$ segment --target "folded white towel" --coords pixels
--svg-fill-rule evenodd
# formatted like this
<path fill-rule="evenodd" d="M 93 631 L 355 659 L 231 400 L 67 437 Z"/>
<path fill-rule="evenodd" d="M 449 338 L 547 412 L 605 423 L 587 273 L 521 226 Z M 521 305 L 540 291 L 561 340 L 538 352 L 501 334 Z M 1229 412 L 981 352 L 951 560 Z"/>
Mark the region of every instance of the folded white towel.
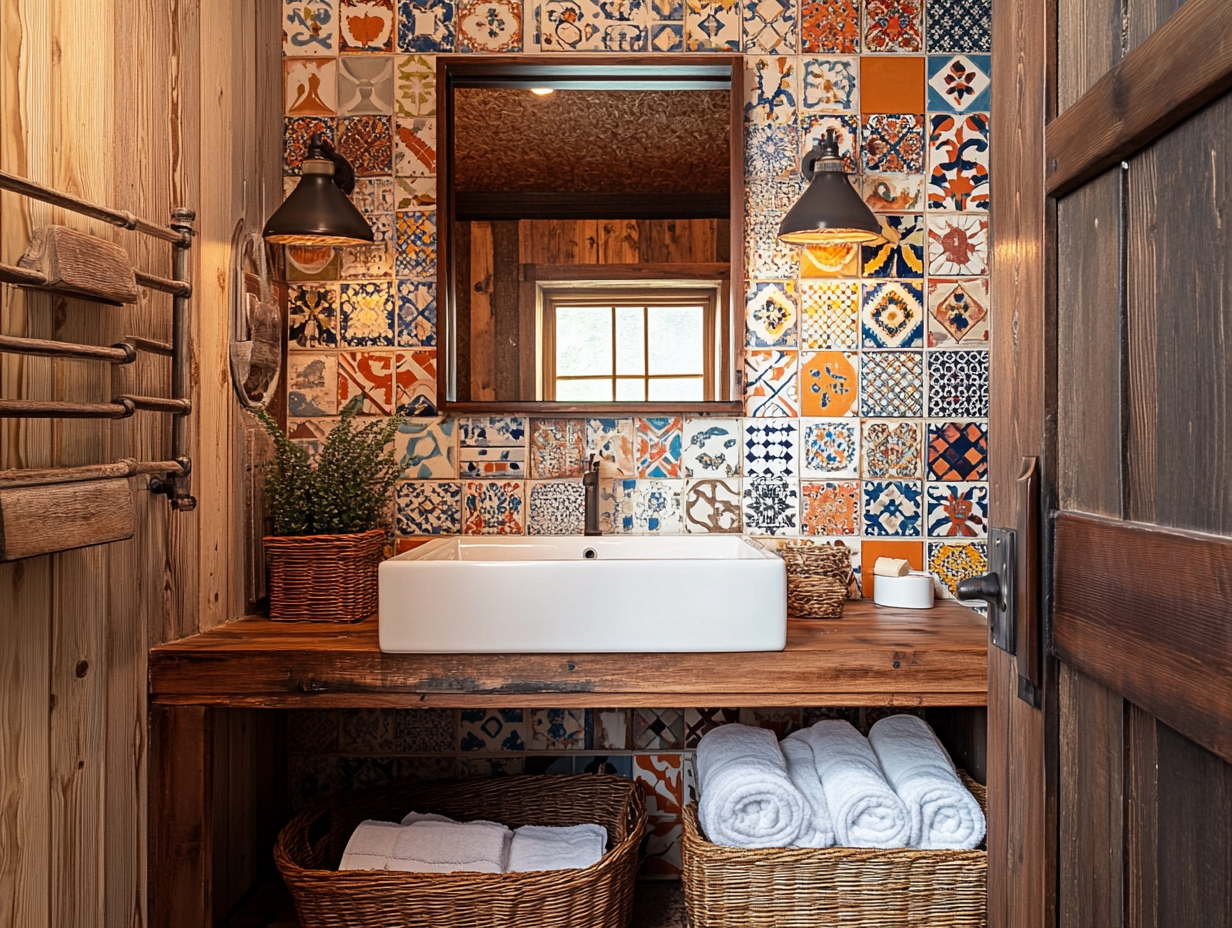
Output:
<path fill-rule="evenodd" d="M 852 847 L 895 848 L 908 846 L 911 834 L 910 816 L 903 802 L 890 787 L 885 779 L 876 756 L 865 737 L 845 720 L 823 720 L 810 728 L 791 734 L 789 738 L 804 741 L 812 748 L 817 769 L 825 794 L 838 845 Z"/>
<path fill-rule="evenodd" d="M 785 759 L 787 772 L 791 781 L 805 799 L 809 814 L 809 825 L 802 830 L 793 846 L 813 848 L 827 848 L 835 843 L 835 835 L 824 791 L 818 774 L 812 749 L 805 741 L 788 738 L 779 743 Z"/>
<path fill-rule="evenodd" d="M 392 854 L 386 866 L 387 870 L 439 873 L 462 872 L 503 873 L 507 866 L 511 833 L 505 826 L 489 822 L 456 823 L 429 821 L 420 821 L 404 827 L 393 846 Z"/>
<path fill-rule="evenodd" d="M 349 839 L 338 870 L 385 870 L 388 858 L 392 855 L 395 842 L 404 830 L 400 825 L 390 822 L 366 820 L 358 826 Z"/>
<path fill-rule="evenodd" d="M 406 814 L 401 821 L 402 826 L 407 826 L 417 822 L 426 821 L 449 823 L 453 823 L 456 821 L 445 816 L 433 813 L 418 813 L 413 811 Z"/>
<path fill-rule="evenodd" d="M 543 871 L 573 869 L 583 869 L 599 862 L 603 856 L 608 838 L 607 828 L 596 824 L 583 824 L 572 826 L 555 827 L 527 825 L 514 830 L 510 848 L 507 872 Z"/>
<path fill-rule="evenodd" d="M 750 848 L 791 846 L 810 824 L 805 800 L 787 775 L 785 760 L 772 731 L 735 724 L 719 726 L 707 733 L 699 743 L 696 758 L 700 794 L 699 819 L 709 839 L 716 844 Z"/>
<path fill-rule="evenodd" d="M 985 833 L 985 817 L 977 802 L 958 777 L 951 759 L 928 724 L 914 715 L 901 714 L 881 719 L 871 728 L 869 740 L 890 785 L 904 802 L 911 817 L 911 846 L 925 849 L 972 850 L 979 844 Z"/>

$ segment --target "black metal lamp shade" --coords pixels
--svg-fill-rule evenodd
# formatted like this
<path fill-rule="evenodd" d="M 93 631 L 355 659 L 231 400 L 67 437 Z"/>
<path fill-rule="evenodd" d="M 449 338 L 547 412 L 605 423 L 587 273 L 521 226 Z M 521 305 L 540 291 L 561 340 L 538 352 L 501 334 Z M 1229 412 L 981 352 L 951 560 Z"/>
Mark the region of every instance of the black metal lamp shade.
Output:
<path fill-rule="evenodd" d="M 778 239 L 797 245 L 822 244 L 849 244 L 881 242 L 887 239 L 886 231 L 849 182 L 845 166 L 839 154 L 834 130 L 830 129 L 822 141 L 801 161 L 801 175 L 811 182 L 784 218 L 779 228 Z"/>
<path fill-rule="evenodd" d="M 342 246 L 373 243 L 374 234 L 368 222 L 346 194 L 354 188 L 354 173 L 349 164 L 319 132 L 312 138 L 302 169 L 303 174 L 297 186 L 266 223 L 263 234 L 266 241 L 277 244 Z"/>

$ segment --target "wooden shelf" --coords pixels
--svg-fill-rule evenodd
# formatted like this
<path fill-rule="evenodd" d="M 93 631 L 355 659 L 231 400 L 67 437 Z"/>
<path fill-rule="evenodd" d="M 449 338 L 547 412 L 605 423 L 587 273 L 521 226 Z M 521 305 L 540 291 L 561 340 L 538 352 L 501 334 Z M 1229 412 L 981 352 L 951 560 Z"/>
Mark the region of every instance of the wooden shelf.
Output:
<path fill-rule="evenodd" d="M 987 702 L 987 626 L 981 615 L 948 600 L 927 611 L 888 609 L 864 601 L 848 603 L 844 618 L 837 621 L 789 620 L 788 645 L 782 652 L 594 654 L 384 654 L 379 650 L 375 617 L 353 625 L 272 622 L 250 617 L 151 650 L 149 663 L 151 699 L 160 704 L 267 707 L 625 707 L 721 705 L 738 706 L 849 706 L 872 705 L 979 706 Z"/>

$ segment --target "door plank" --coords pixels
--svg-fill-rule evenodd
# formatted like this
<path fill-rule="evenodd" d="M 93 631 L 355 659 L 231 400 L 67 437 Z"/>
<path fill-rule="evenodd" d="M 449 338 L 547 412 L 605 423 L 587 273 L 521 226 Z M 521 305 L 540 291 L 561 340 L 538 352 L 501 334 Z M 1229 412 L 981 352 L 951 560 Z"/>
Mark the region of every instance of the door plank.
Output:
<path fill-rule="evenodd" d="M 1058 113 L 1063 113 L 1071 107 L 1099 81 L 1121 58 L 1121 0 L 1058 0 L 1057 5 L 1057 47 L 1056 88 Z"/>
<path fill-rule="evenodd" d="M 1232 629 L 1227 620 L 1227 603 L 1232 584 L 1232 539 L 1181 532 L 1062 511 L 1055 520 L 1054 639 L 1056 655 L 1226 759 L 1232 759 Z"/>
<path fill-rule="evenodd" d="M 1154 928 L 1158 925 L 1156 900 L 1158 879 L 1157 852 L 1157 807 L 1158 765 L 1155 717 L 1131 703 L 1125 701 L 1125 781 L 1126 925 L 1130 928 Z"/>

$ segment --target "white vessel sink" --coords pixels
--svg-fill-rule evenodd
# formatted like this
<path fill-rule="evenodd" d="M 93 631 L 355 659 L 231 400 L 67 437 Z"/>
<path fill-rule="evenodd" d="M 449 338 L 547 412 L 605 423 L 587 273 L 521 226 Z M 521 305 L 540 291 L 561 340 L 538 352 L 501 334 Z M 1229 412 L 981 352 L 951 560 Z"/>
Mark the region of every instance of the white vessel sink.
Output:
<path fill-rule="evenodd" d="M 737 535 L 678 536 L 613 536 L 465 537 L 434 540 L 382 563 L 379 570 L 379 638 L 382 651 L 431 653 L 650 652 L 780 651 L 786 643 L 786 580 L 783 560 L 751 539 Z"/>

